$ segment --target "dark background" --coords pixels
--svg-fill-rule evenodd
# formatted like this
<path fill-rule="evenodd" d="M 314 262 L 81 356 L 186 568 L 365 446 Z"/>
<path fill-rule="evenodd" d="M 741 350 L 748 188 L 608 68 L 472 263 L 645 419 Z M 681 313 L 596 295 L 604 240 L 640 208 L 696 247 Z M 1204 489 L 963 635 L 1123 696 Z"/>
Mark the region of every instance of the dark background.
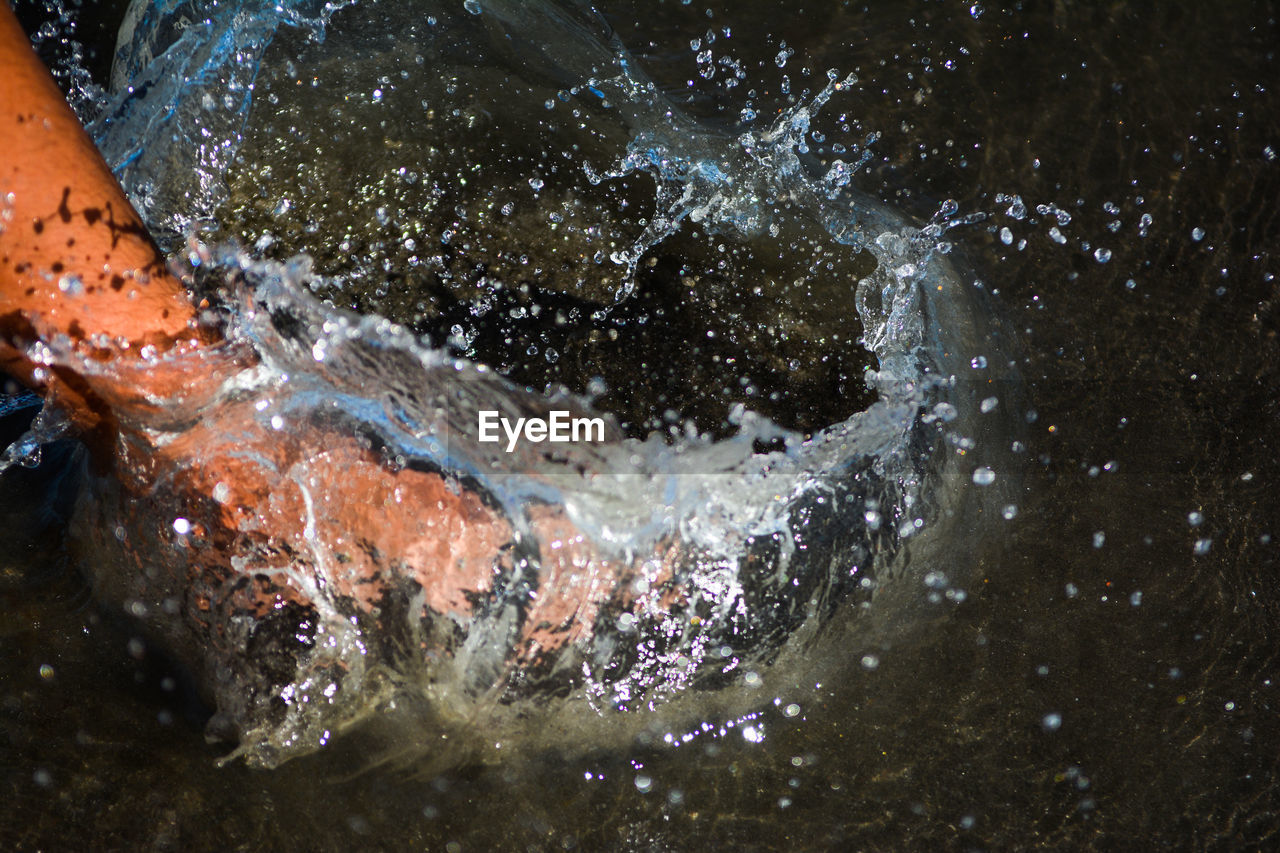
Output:
<path fill-rule="evenodd" d="M 372 771 L 348 779 L 341 748 L 264 772 L 213 765 L 217 752 L 201 739 L 202 710 L 158 651 L 133 644 L 129 627 L 93 607 L 84 583 L 65 562 L 54 459 L 41 473 L 9 472 L 0 479 L 0 799 L 0 838 L 11 848 L 290 849 L 406 848 L 601 849 L 1271 849 L 1277 818 L 1277 483 L 1280 428 L 1277 241 L 1280 236 L 1280 107 L 1276 95 L 1277 11 L 1269 4 L 1023 3 L 691 3 L 602 3 L 620 36 L 663 84 L 712 122 L 736 116 L 751 87 L 759 110 L 787 103 L 780 76 L 789 75 L 793 94 L 820 87 L 826 67 L 858 72 L 861 85 L 814 122 L 832 140 L 881 131 L 876 160 L 858 184 L 922 219 L 948 197 L 992 219 L 951 233 L 973 269 L 995 291 L 1026 352 L 1027 395 L 1038 416 L 1027 434 L 1031 468 L 1017 516 L 984 540 L 968 600 L 915 643 L 886 652 L 875 671 L 849 665 L 793 718 L 775 718 L 763 745 L 732 737 L 678 752 L 638 745 L 567 758 L 545 756 L 420 778 L 407 771 Z M 749 79 L 729 91 L 701 77 L 689 41 L 727 25 L 734 33 L 714 46 L 743 58 Z M 115 4 L 85 5 L 75 29 L 98 76 Z M 1035 206 L 1051 202 L 1072 215 L 1061 246 Z M 997 193 L 1021 195 L 1029 218 L 1007 216 Z M 782 40 L 797 51 L 782 70 L 772 62 Z M 636 789 L 637 762 L 654 781 L 647 794 Z"/>

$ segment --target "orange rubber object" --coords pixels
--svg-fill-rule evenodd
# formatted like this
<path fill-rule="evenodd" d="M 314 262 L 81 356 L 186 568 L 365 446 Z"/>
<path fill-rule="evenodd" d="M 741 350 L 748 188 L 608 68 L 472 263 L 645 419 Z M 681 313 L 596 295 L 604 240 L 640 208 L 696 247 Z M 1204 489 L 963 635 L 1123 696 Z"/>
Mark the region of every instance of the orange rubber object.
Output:
<path fill-rule="evenodd" d="M 153 345 L 158 352 L 209 341 L 210 332 L 196 328 L 196 312 L 181 281 L 167 271 L 164 259 L 146 232 L 138 216 L 35 52 L 8 5 L 0 2 L 0 369 L 56 398 L 81 428 L 95 428 L 106 414 L 96 402 L 93 384 L 63 371 L 39 371 L 24 351 L 30 344 L 63 336 L 87 350 L 110 349 L 112 358 L 136 358 L 142 346 Z M 133 371 L 137 380 L 157 386 L 133 391 L 164 393 L 167 377 L 158 372 Z"/>
<path fill-rule="evenodd" d="M 0 369 L 32 386 L 65 411 L 86 436 L 99 471 L 113 470 L 128 493 L 193 521 L 193 561 L 177 577 L 143 579 L 153 555 L 136 552 L 130 577 L 99 580 L 99 589 L 149 583 L 175 595 L 186 589 L 218 590 L 235 577 L 234 555 L 280 549 L 303 554 L 317 535 L 330 543 L 363 543 L 364 552 L 394 556 L 395 571 L 420 585 L 428 608 L 466 618 L 473 598 L 489 591 L 514 531 L 508 518 L 438 474 L 391 467 L 354 438 L 299 424 L 297 432 L 263 434 L 253 464 L 234 448 L 208 453 L 227 432 L 254 421 L 233 403 L 210 408 L 188 432 L 142 459 L 118 460 L 130 445 L 117 434 L 120 409 L 219 384 L 228 372 L 253 363 L 254 355 L 241 350 L 203 358 L 145 358 L 143 347 L 172 356 L 201 349 L 217 354 L 218 334 L 198 323 L 198 312 L 181 281 L 167 270 L 164 258 L 31 46 L 10 8 L 0 1 Z M 631 569 L 598 557 L 557 506 L 532 509 L 528 520 L 541 544 L 543 592 L 532 605 L 522 639 L 525 658 L 582 638 L 591 629 L 598 609 Z M 382 564 L 356 554 L 333 582 L 334 592 L 368 611 L 391 581 Z M 64 361 L 46 366 L 30 355 L 32 345 L 65 340 L 108 370 L 77 371 Z M 291 584 L 260 584 L 234 606 L 265 611 L 286 601 L 305 601 L 307 593 Z M 289 473 L 304 459 L 316 493 L 325 497 L 308 525 L 308 500 Z M 194 608 L 207 614 L 207 636 L 184 639 L 216 642 L 220 605 L 198 593 Z M 125 521 L 153 525 L 154 515 Z M 134 586 L 127 595 L 142 596 L 147 591 Z"/>

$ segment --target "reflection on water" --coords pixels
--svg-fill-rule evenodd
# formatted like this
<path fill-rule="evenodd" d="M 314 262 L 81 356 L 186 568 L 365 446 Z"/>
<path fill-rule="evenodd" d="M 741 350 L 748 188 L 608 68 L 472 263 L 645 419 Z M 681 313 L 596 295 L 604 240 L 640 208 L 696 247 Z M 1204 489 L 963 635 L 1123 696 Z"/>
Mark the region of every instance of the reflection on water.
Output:
<path fill-rule="evenodd" d="M 759 131 L 814 101 L 831 66 L 859 81 L 808 117 L 809 175 L 827 175 L 838 143 L 853 164 L 870 134 L 881 134 L 851 185 L 925 221 L 949 198 L 991 218 L 945 233 L 1025 341 L 1029 403 L 1018 405 L 1032 478 L 975 537 L 954 528 L 902 551 L 901 597 L 870 602 L 912 624 L 869 638 L 865 620 L 835 620 L 817 643 L 796 642 L 739 687 L 736 706 L 707 704 L 700 723 L 628 730 L 624 738 L 576 749 L 497 746 L 485 761 L 424 773 L 375 770 L 348 781 L 347 771 L 394 752 L 413 709 L 384 714 L 320 752 L 267 772 L 212 766 L 213 753 L 200 744 L 199 710 L 176 670 L 129 625 L 89 604 L 61 552 L 62 537 L 34 535 L 68 511 L 65 491 L 18 468 L 5 473 L 12 558 L 6 567 L 4 718 L 7 782 L 21 808 L 4 832 L 25 844 L 97 833 L 162 846 L 220 846 L 199 816 L 214 808 L 230 815 L 219 832 L 280 847 L 349 846 L 367 835 L 395 846 L 673 847 L 733 842 L 745 846 L 1060 846 L 1158 839 L 1194 846 L 1256 842 L 1273 832 L 1275 727 L 1269 707 L 1275 594 L 1265 583 L 1274 560 L 1275 390 L 1276 103 L 1264 70 L 1276 25 L 1241 11 L 1139 13 L 1124 7 L 1009 12 L 970 4 L 913 9 L 824 7 L 790 19 L 769 5 L 616 4 L 604 8 L 615 34 L 670 102 L 703 126 L 727 128 L 753 110 Z M 371 284 L 325 295 L 395 315 L 486 361 L 508 333 L 537 338 L 538 325 L 502 327 L 493 341 L 437 295 L 445 278 L 470 302 L 521 257 L 501 236 L 537 233 L 547 213 L 569 214 L 557 274 L 532 278 L 535 305 L 558 286 L 599 312 L 626 283 L 607 255 L 634 246 L 652 214 L 625 213 L 655 192 L 637 170 L 596 183 L 578 178 L 578 156 L 514 203 L 534 211 L 507 231 L 478 215 L 485 191 L 451 197 L 440 215 L 414 195 L 378 229 L 352 228 L 362 256 L 410 271 L 404 239 L 439 241 L 440 221 L 457 219 L 462 243 L 408 285 L 423 289 L 408 306 Z M 783 210 L 779 232 L 698 224 L 717 183 L 687 180 L 707 148 L 698 138 L 678 151 L 665 141 L 629 152 L 667 187 L 711 192 L 687 208 L 681 240 L 708 243 L 693 275 L 719 294 L 753 268 L 794 305 L 768 249 L 819 231 Z M 546 112 L 609 130 L 584 154 L 599 176 L 618 171 L 636 122 L 571 94 Z M 306 246 L 309 215 L 277 216 L 264 205 L 235 228 L 256 243 L 270 230 L 283 256 Z M 243 184 L 229 179 L 229 200 L 272 182 L 261 166 L 307 162 L 297 155 L 252 159 L 247 135 Z M 596 214 L 564 203 L 620 181 L 608 232 L 587 232 Z M 575 382 L 574 369 L 532 368 L 533 356 L 508 365 L 521 383 Z M 792 306 L 777 323 L 797 336 L 841 334 Z M 459 160 L 527 180 L 530 160 L 492 166 L 474 141 Z M 948 564 L 965 566 L 962 601 L 944 597 Z M 360 226 L 381 207 L 355 197 L 341 214 Z M 468 139 L 463 110 L 435 125 L 444 138 Z M 810 433 L 830 409 L 785 423 L 795 395 L 774 419 Z M 732 267 L 716 270 L 717 241 L 742 248 Z M 760 358 L 773 343 L 746 341 L 737 356 Z M 646 151 L 673 153 L 675 182 Z M 985 407 L 985 393 L 957 406 L 965 418 Z M 635 429 L 652 416 L 645 410 L 619 416 Z M 689 415 L 715 429 L 714 406 Z M 468 250 L 495 271 L 465 269 Z M 723 309 L 709 298 L 694 321 Z M 432 98 L 449 83 L 423 80 Z M 389 143 L 425 144 L 388 131 Z M 544 238 L 530 250 L 554 256 Z"/>

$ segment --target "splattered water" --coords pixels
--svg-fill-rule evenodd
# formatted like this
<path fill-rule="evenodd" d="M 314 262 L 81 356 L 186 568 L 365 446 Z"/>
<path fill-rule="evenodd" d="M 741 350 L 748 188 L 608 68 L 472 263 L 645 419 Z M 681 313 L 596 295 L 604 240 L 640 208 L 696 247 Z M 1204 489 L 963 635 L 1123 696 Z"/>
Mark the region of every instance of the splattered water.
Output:
<path fill-rule="evenodd" d="M 230 7 L 163 50 L 153 44 L 166 23 L 142 17 L 116 67 L 127 71 L 136 55 L 159 56 L 130 79 L 200 81 L 125 90 L 94 127 L 159 232 L 180 240 L 194 210 L 215 209 L 213 242 L 228 228 L 256 248 L 338 242 L 337 251 L 275 264 L 230 250 L 191 253 L 202 277 L 221 287 L 229 337 L 257 352 L 256 363 L 195 412 L 184 398 L 126 423 L 141 445 L 158 449 L 180 441 L 192 422 L 221 424 L 199 443 L 210 459 L 256 434 L 274 443 L 336 410 L 398 463 L 447 470 L 490 498 L 517 531 L 515 566 L 475 614 L 422 622 L 418 602 L 394 618 L 394 589 L 368 614 L 347 595 L 344 531 L 305 533 L 305 542 L 256 545 L 229 557 L 239 574 L 265 572 L 306 593 L 310 606 L 288 630 L 245 611 L 231 580 L 189 581 L 191 518 L 130 512 L 126 500 L 96 497 L 77 528 L 89 539 L 95 590 L 144 620 L 215 687 L 212 731 L 233 730 L 248 761 L 270 765 L 315 749 L 355 721 L 416 699 L 430 708 L 431 731 L 459 716 L 455 742 L 496 734 L 524 745 L 555 729 L 561 741 L 611 742 L 636 729 L 664 735 L 732 699 L 779 651 L 858 613 L 857 602 L 875 599 L 857 630 L 886 643 L 930 597 L 964 597 L 962 562 L 929 554 L 946 530 L 967 538 L 1016 482 L 1007 413 L 1016 405 L 1015 374 L 981 288 L 962 278 L 945 257 L 944 231 L 964 222 L 949 202 L 925 229 L 913 228 L 878 202 L 846 191 L 853 167 L 804 163 L 811 116 L 855 82 L 832 71 L 820 90 L 759 128 L 747 123 L 734 135 L 681 114 L 595 15 L 556 5 L 499 7 L 484 13 L 366 2 L 328 21 L 337 34 L 319 42 L 324 21 L 255 6 Z M 531 601 L 583 595 L 549 563 L 558 545 L 535 526 L 549 504 L 584 534 L 613 580 L 578 610 L 587 621 L 569 647 L 535 654 L 512 636 Z M 630 439 L 547 452 L 531 443 L 498 449 L 479 442 L 477 412 L 529 415 L 567 404 L 607 411 L 618 400 Z M 777 375 L 756 379 L 737 365 L 768 360 L 766 335 L 795 340 L 806 363 L 836 362 L 846 353 L 874 355 L 875 369 L 836 368 L 837 391 L 805 438 L 762 416 L 758 399 L 789 415 L 802 385 Z M 661 292 L 673 271 L 644 261 L 688 220 L 736 263 L 693 276 L 691 253 L 679 252 L 682 281 L 720 321 L 706 330 L 665 323 Z M 476 106 L 458 93 L 479 90 L 499 74 L 504 96 L 536 107 L 485 133 L 519 140 L 522 123 L 541 131 L 542 151 L 476 150 Z M 558 381 L 580 394 L 611 385 L 597 366 L 611 362 L 583 333 L 604 330 L 625 349 L 639 326 L 653 343 L 686 340 L 685 358 L 613 363 L 614 395 L 576 402 L 553 389 Z M 362 320 L 312 302 L 304 286 L 338 297 L 347 292 L 394 295 L 428 337 L 418 341 L 378 316 Z M 560 241 L 587 270 L 505 270 L 482 260 L 521 240 Z M 588 214 L 618 203 L 616 183 L 652 171 L 657 187 L 631 238 L 625 221 L 586 219 L 566 197 L 589 199 Z M 214 602 L 232 640 L 212 643 L 173 612 L 198 595 Z M 527 202 L 526 182 L 552 211 L 498 232 L 490 212 Z M 559 313 L 575 300 L 567 315 L 537 322 L 549 360 L 536 342 L 514 357 L 511 320 Z M 544 388 L 549 398 L 496 379 L 488 368 L 432 346 L 434 339 Z M 767 318 L 716 306 L 747 286 L 771 309 Z M 307 33 L 313 42 L 267 44 L 273 12 Z M 382 136 L 383 159 L 355 175 L 342 162 Z M 788 284 L 754 278 L 751 256 L 771 252 Z M 575 159 L 591 141 L 619 164 L 606 171 Z M 295 635 L 279 649 L 264 683 L 263 636 Z M 975 372 L 987 395 L 1006 390 L 1004 411 L 977 405 Z M 482 152 L 516 173 L 491 176 L 478 166 Z M 581 80 L 559 93 L 520 80 Z M 708 430 L 676 400 L 695 395 Z M 529 298 L 494 309 L 503 292 L 524 289 Z M 705 351 L 696 342 L 722 334 L 730 348 Z M 325 506 L 334 496 L 303 491 L 305 506 Z M 683 697 L 690 688 L 725 688 L 725 695 Z M 560 100 L 575 118 L 542 118 Z M 465 129 L 434 120 L 466 111 Z M 636 587 L 629 606 L 609 586 Z M 914 563 L 906 572 L 901 541 L 910 540 Z M 450 186 L 484 189 L 450 200 Z M 314 482 L 305 464 L 290 479 Z"/>
<path fill-rule="evenodd" d="M 1265 582 L 1274 560 L 1275 393 L 1275 100 L 1263 71 L 1276 23 L 1244 9 L 1145 16 L 1125 7 L 1010 12 L 968 4 L 916 9 L 823 7 L 788 19 L 766 4 L 720 8 L 669 3 L 641 14 L 620 3 L 605 8 L 617 37 L 690 121 L 724 129 L 754 112 L 761 138 L 787 110 L 797 118 L 827 84 L 826 67 L 860 79 L 811 115 L 806 144 L 820 160 L 857 163 L 868 136 L 881 134 L 853 185 L 892 204 L 873 207 L 929 219 L 948 197 L 991 220 L 945 233 L 1001 303 L 1026 344 L 1030 402 L 1017 407 L 1034 473 L 1026 491 L 1001 501 L 999 525 L 904 554 L 935 569 L 962 556 L 974 561 L 958 605 L 942 572 L 906 572 L 925 607 L 900 609 L 913 629 L 870 642 L 851 619 L 740 685 L 760 698 L 696 723 L 628 733 L 627 740 L 430 771 L 426 780 L 378 770 L 344 782 L 344 773 L 404 740 L 406 714 L 387 714 L 321 752 L 265 774 L 211 766 L 196 725 L 184 724 L 176 676 L 132 631 L 75 608 L 85 593 L 58 564 L 59 537 L 19 537 L 36 524 L 6 525 L 23 560 L 12 569 L 6 726 L 20 819 L 5 830 L 27 844 L 94 831 L 164 845 L 219 846 L 199 816 L 216 804 L 233 808 L 221 831 L 276 847 L 347 846 L 368 835 L 389 846 L 692 847 L 716 842 L 752 846 L 1059 846 L 1158 840 L 1195 847 L 1260 842 L 1273 832 L 1275 728 L 1268 711 L 1276 598 Z M 690 169 L 709 149 L 637 137 L 632 114 L 612 123 L 607 107 L 567 90 L 548 112 L 578 109 L 620 141 L 615 158 L 587 152 L 599 186 L 630 179 L 633 197 L 645 198 L 637 168 L 703 193 L 689 205 L 668 194 L 661 209 L 690 232 L 712 210 L 719 178 Z M 631 250 L 648 225 L 624 220 L 584 252 L 589 236 L 572 237 L 587 302 L 607 307 L 627 283 L 607 255 Z M 294 220 L 267 211 L 236 226 L 254 241 Z M 421 297 L 399 316 L 426 331 L 445 310 Z M 793 240 L 742 222 L 710 240 Z M 957 407 L 963 417 L 1011 404 L 1000 391 Z M 963 494 L 978 493 L 989 466 L 967 466 Z M 1156 49 L 1163 42 L 1220 45 L 1220 51 Z M 566 192 L 539 174 L 526 193 Z M 991 353 L 964 352 L 969 370 L 982 370 Z M 375 287 L 352 289 L 388 314 Z M 540 368 L 531 384 L 574 379 Z M 462 328 L 453 348 L 482 347 Z M 424 218 L 408 237 L 441 233 Z M 498 232 L 454 213 L 472 232 Z M 305 238 L 278 239 L 284 256 Z M 623 415 L 637 429 L 649 414 Z M 723 428 L 705 411 L 702 429 Z"/>

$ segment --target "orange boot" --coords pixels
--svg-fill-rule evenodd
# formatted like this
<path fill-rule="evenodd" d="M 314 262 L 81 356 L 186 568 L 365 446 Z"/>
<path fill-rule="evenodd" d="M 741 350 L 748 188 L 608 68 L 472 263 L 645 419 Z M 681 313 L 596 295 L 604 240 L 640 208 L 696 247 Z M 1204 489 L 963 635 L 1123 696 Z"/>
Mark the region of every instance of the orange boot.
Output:
<path fill-rule="evenodd" d="M 235 692 L 253 679 L 225 679 L 225 670 L 265 665 L 253 657 L 255 629 L 231 631 L 227 626 L 288 610 L 302 627 L 324 618 L 375 618 L 391 590 L 409 590 L 426 618 L 440 617 L 464 636 L 474 612 L 512 570 L 518 527 L 533 533 L 518 550 L 539 565 L 540 587 L 525 604 L 522 628 L 509 635 L 511 660 L 528 660 L 590 634 L 601 603 L 615 597 L 628 571 L 599 557 L 557 506 L 534 507 L 518 525 L 447 473 L 409 468 L 384 458 L 368 441 L 312 418 L 279 431 L 261 423 L 253 399 L 218 393 L 226 381 L 251 369 L 258 358 L 247 344 L 224 341 L 213 322 L 204 324 L 183 283 L 173 273 L 30 45 L 10 9 L 0 4 L 0 368 L 38 390 L 86 435 L 100 479 L 90 500 L 95 583 L 100 594 L 142 616 L 202 677 L 231 716 L 253 717 Z M 146 416 L 184 400 L 184 424 L 157 439 L 160 428 Z M 101 556 L 119 542 L 116 559 Z"/>

